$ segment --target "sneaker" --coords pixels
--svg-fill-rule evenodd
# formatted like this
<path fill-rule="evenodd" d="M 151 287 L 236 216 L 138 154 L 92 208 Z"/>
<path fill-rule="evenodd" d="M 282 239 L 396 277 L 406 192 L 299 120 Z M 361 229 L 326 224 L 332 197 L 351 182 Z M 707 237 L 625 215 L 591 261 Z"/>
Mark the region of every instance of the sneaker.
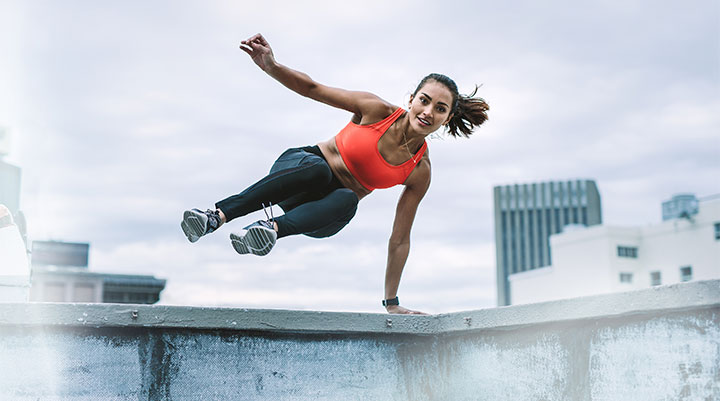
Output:
<path fill-rule="evenodd" d="M 246 254 L 251 253 L 259 256 L 263 256 L 269 253 L 275 245 L 277 238 L 277 233 L 274 229 L 274 225 L 272 222 L 260 220 L 244 228 L 247 230 L 243 235 L 232 233 L 229 235 L 234 249 L 240 254 Z"/>
<path fill-rule="evenodd" d="M 181 227 L 188 240 L 192 243 L 196 242 L 201 237 L 216 230 L 221 225 L 221 220 L 218 211 L 209 209 L 204 212 L 198 209 L 193 209 L 184 211 L 183 221 L 181 223 Z"/>
<path fill-rule="evenodd" d="M 266 255 L 271 251 L 275 244 L 277 239 L 277 233 L 274 228 L 274 217 L 272 217 L 272 208 L 271 213 L 268 217 L 266 209 L 265 212 L 269 220 L 260 220 L 244 228 L 247 231 L 243 234 L 230 233 L 230 238 L 234 249 L 240 254 L 246 254 L 251 253 L 258 256 L 262 256 Z"/>

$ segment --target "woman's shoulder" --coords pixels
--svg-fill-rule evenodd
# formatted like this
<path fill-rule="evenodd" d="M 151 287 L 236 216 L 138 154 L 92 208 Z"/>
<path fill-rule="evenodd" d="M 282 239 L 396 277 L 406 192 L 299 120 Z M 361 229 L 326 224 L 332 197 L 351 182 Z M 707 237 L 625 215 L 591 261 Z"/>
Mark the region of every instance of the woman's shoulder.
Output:
<path fill-rule="evenodd" d="M 374 96 L 373 98 L 367 100 L 361 109 L 361 115 L 355 115 L 353 119 L 356 123 L 358 120 L 360 124 L 364 125 L 371 124 L 384 120 L 395 112 L 400 107 L 388 102 L 378 96 Z"/>

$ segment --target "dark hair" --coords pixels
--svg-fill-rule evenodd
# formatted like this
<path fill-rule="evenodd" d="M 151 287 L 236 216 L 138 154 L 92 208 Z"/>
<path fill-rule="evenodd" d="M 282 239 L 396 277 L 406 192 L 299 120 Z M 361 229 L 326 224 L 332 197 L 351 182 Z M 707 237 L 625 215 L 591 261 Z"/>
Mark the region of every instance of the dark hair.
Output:
<path fill-rule="evenodd" d="M 448 77 L 442 74 L 432 73 L 423 78 L 413 93 L 413 98 L 421 88 L 429 81 L 435 81 L 447 87 L 450 91 L 453 97 L 453 103 L 450 112 L 453 116 L 448 123 L 447 127 L 449 134 L 456 138 L 461 136 L 468 137 L 472 134 L 473 129 L 481 124 L 488 119 L 487 112 L 490 108 L 483 98 L 478 97 L 474 97 L 479 87 L 476 85 L 474 91 L 468 95 L 460 95 L 456 83 Z"/>

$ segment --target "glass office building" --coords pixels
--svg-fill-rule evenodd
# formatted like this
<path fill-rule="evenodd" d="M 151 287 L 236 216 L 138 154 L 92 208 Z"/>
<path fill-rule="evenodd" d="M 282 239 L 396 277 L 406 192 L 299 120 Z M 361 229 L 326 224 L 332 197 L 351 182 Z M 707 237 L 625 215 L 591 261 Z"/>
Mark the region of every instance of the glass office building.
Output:
<path fill-rule="evenodd" d="M 496 247 L 497 293 L 498 306 L 510 305 L 510 288 L 508 278 L 510 274 L 531 270 L 551 265 L 552 261 L 549 240 L 550 235 L 562 232 L 565 227 L 575 225 L 590 226 L 602 223 L 600 195 L 595 182 L 591 180 L 573 180 L 494 186 L 495 236 Z"/>

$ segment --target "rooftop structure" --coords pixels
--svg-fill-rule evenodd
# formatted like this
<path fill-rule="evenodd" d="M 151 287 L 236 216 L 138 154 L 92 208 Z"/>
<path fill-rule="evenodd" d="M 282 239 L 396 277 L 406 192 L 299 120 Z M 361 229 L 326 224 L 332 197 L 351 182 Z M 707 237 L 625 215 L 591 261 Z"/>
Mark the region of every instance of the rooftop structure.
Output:
<path fill-rule="evenodd" d="M 676 284 L 637 291 L 542 303 L 428 316 L 136 305 L 27 303 L 0 304 L 0 399 L 27 400 L 45 399 L 124 400 L 148 399 L 357 400 L 408 401 L 453 400 L 612 400 L 717 399 L 720 391 L 717 375 L 720 368 L 720 280 Z"/>
<path fill-rule="evenodd" d="M 88 270 L 89 252 L 89 243 L 73 243 L 53 241 L 34 241 L 32 256 L 32 285 L 30 291 L 30 300 L 40 302 L 75 302 L 153 304 L 159 301 L 161 293 L 165 287 L 166 281 L 149 275 L 132 275 L 92 272 Z"/>
<path fill-rule="evenodd" d="M 669 200 L 662 203 L 662 220 L 664 221 L 679 218 L 690 218 L 698 213 L 698 200 L 694 194 L 676 194 Z"/>

